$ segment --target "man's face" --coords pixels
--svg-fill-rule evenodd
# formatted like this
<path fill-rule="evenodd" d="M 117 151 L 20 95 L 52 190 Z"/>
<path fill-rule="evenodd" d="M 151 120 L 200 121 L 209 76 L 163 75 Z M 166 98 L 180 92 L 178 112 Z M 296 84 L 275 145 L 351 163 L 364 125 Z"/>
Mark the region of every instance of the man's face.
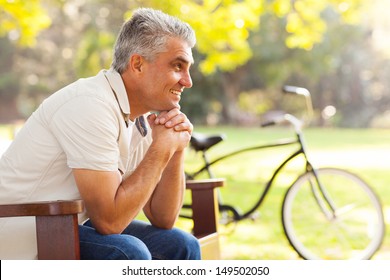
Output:
<path fill-rule="evenodd" d="M 190 67 L 193 63 L 192 51 L 185 41 L 183 41 L 177 38 L 171 38 L 167 40 L 166 51 L 157 55 L 153 61 L 144 61 L 143 68 L 144 74 L 142 78 L 143 89 L 142 90 L 142 101 L 148 109 L 148 111 L 157 111 L 170 110 L 174 108 L 180 108 L 179 102 L 184 89 L 192 87 L 192 82 L 189 71 Z"/>

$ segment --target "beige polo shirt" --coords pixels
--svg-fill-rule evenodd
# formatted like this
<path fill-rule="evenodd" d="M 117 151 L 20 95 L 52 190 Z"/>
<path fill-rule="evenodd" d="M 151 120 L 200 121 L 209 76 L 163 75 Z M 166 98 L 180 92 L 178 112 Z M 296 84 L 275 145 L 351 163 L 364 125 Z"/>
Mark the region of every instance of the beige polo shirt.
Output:
<path fill-rule="evenodd" d="M 120 170 L 125 177 L 131 174 L 141 161 L 151 142 L 151 132 L 143 137 L 133 122 L 129 121 L 130 108 L 126 92 L 120 75 L 115 70 L 101 70 L 96 76 L 76 81 L 48 97 L 30 117 L 9 148 L 2 156 L 0 160 L 0 204 L 53 200 L 79 199 L 80 195 L 72 173 L 72 168 L 82 168 L 94 170 L 111 171 Z M 35 218 L 24 218 L 0 218 L 0 259 L 32 259 L 36 258 Z M 83 213 L 79 218 L 80 223 L 87 218 L 87 213 Z"/>

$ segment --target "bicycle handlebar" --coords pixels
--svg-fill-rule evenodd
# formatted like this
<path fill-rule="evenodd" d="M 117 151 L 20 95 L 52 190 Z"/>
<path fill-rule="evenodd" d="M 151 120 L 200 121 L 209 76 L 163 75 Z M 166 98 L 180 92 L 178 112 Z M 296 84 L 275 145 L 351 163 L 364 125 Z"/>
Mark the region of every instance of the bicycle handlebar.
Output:
<path fill-rule="evenodd" d="M 288 85 L 284 85 L 286 86 L 283 86 L 282 91 L 287 94 L 293 94 L 300 95 L 304 97 L 306 101 L 307 116 L 307 120 L 305 122 L 308 124 L 311 120 L 313 116 L 313 109 L 310 91 L 305 88 Z M 300 131 L 303 124 L 299 119 L 294 116 L 290 114 L 284 114 L 282 115 L 277 117 L 270 121 L 264 122 L 266 123 L 261 124 L 262 127 L 265 127 L 278 124 L 280 123 L 287 122 L 293 125 L 296 131 Z"/>
<path fill-rule="evenodd" d="M 293 126 L 296 132 L 300 132 L 303 124 L 299 119 L 294 116 L 290 114 L 284 114 L 277 117 L 276 117 L 272 120 L 261 124 L 261 127 L 265 127 L 274 125 L 282 123 L 287 122 Z"/>
<path fill-rule="evenodd" d="M 305 88 L 293 86 L 288 85 L 284 85 L 282 89 L 284 93 L 290 93 L 295 94 L 302 95 L 306 97 L 309 96 L 310 98 L 310 92 Z"/>
<path fill-rule="evenodd" d="M 312 102 L 311 95 L 308 89 L 302 87 L 298 87 L 289 85 L 285 85 L 282 89 L 284 93 L 301 95 L 302 96 L 304 97 L 306 101 L 307 117 L 306 123 L 309 124 L 313 117 L 314 113 Z"/>

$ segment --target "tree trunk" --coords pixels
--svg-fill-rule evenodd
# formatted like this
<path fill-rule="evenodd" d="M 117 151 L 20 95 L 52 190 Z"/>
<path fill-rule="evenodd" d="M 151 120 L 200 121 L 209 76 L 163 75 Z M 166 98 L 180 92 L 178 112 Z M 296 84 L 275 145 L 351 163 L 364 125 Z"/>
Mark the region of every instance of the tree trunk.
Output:
<path fill-rule="evenodd" d="M 242 123 L 242 116 L 243 112 L 239 109 L 238 102 L 241 86 L 241 82 L 243 75 L 243 71 L 239 69 L 233 72 L 228 72 L 222 73 L 222 86 L 224 93 L 223 107 L 222 110 L 223 122 L 229 124 L 233 124 L 237 125 Z"/>

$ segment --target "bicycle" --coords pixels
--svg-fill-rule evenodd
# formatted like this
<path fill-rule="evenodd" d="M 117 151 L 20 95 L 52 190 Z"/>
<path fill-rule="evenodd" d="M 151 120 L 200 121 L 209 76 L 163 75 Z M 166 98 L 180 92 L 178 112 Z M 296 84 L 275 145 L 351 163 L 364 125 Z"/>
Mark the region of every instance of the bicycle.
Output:
<path fill-rule="evenodd" d="M 285 234 L 290 244 L 302 259 L 370 259 L 381 246 L 384 236 L 385 228 L 384 217 L 381 203 L 378 197 L 371 187 L 358 176 L 346 170 L 332 167 L 322 168 L 315 168 L 309 158 L 302 129 L 303 123 L 293 115 L 286 113 L 261 125 L 265 127 L 286 123 L 292 126 L 295 137 L 277 140 L 270 143 L 242 148 L 210 160 L 207 153 L 209 149 L 224 140 L 224 135 L 214 135 L 208 136 L 194 133 L 189 147 L 202 154 L 203 162 L 202 166 L 190 174 L 186 173 L 188 179 L 195 179 L 205 176 L 211 178 L 216 178 L 212 170 L 219 166 L 223 168 L 233 167 L 237 172 L 254 174 L 253 170 L 239 170 L 239 164 L 245 155 L 271 148 L 277 148 L 295 145 L 299 147 L 285 158 L 281 162 L 266 181 L 264 189 L 255 197 L 254 201 L 244 203 L 249 205 L 249 209 L 242 211 L 232 204 L 225 203 L 220 193 L 218 195 L 220 218 L 219 222 L 226 225 L 254 217 L 280 173 L 285 170 L 288 164 L 299 157 L 303 158 L 303 173 L 299 174 L 285 193 L 282 205 L 282 223 Z M 246 193 L 251 195 L 260 186 L 252 187 L 252 191 L 244 191 L 256 182 L 253 178 L 244 183 L 236 182 L 240 176 L 225 174 L 227 181 L 226 191 L 229 192 L 235 183 L 238 190 L 235 195 Z M 282 91 L 305 97 L 307 110 L 310 116 L 313 112 L 310 93 L 307 89 L 293 86 L 285 86 Z M 191 204 L 184 204 L 183 209 L 191 209 Z M 192 217 L 182 213 L 181 217 L 190 218 Z M 256 158 L 253 165 L 257 164 Z"/>

